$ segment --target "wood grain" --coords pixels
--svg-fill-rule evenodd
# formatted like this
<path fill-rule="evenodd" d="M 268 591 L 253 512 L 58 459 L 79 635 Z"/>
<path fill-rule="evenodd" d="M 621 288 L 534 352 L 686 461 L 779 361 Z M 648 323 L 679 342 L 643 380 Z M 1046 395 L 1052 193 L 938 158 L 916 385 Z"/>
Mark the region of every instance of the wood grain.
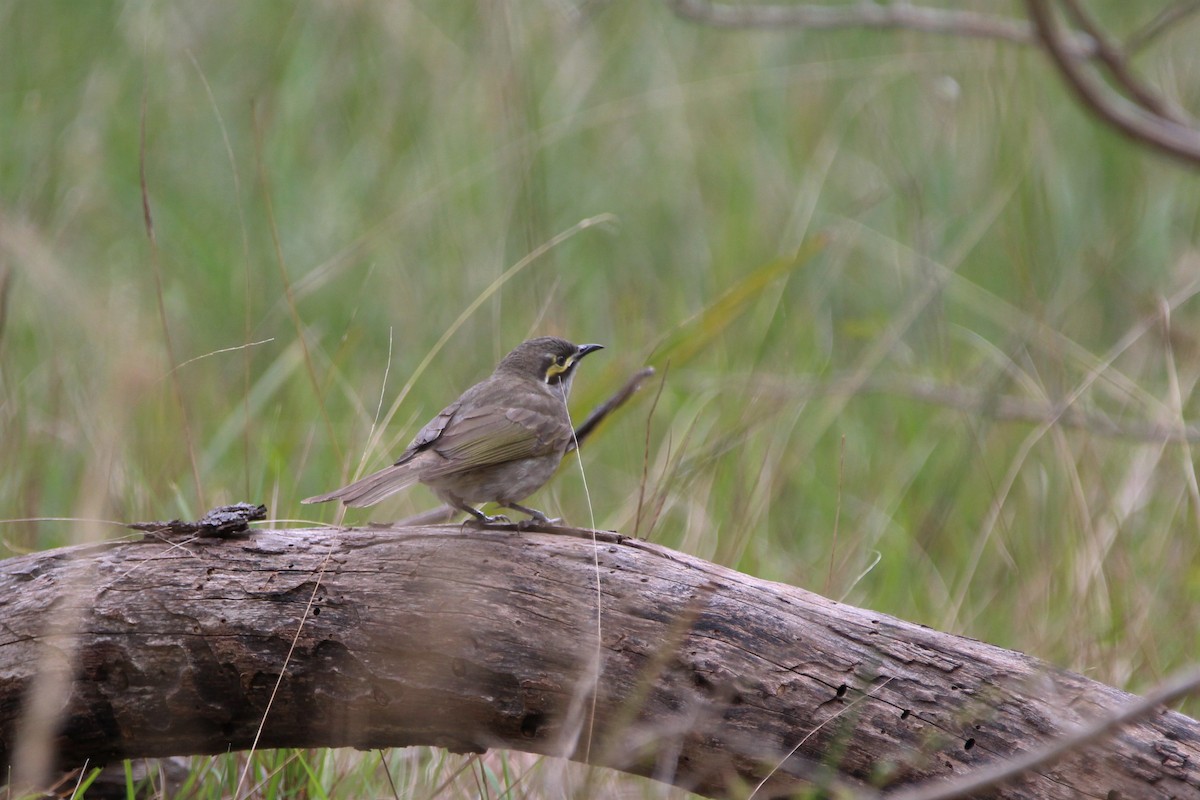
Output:
<path fill-rule="evenodd" d="M 839 603 L 795 587 L 763 581 L 668 549 L 608 533 L 489 531 L 449 526 L 424 528 L 265 530 L 174 545 L 148 540 L 37 553 L 0 562 L 0 766 L 12 763 L 26 695 L 41 675 L 69 669 L 71 694 L 58 700 L 57 759 L 62 767 L 125 758 L 226 752 L 250 747 L 277 684 L 258 747 L 359 747 L 440 746 L 459 752 L 503 748 L 557 755 L 637 773 L 714 797 L 744 796 L 770 773 L 758 797 L 786 795 L 808 786 L 893 788 L 958 775 L 1032 749 L 1129 701 L 1129 695 L 1030 657 Z M 1000 798 L 1175 798 L 1200 796 L 1200 725 L 1165 708 L 1104 742 L 985 795 Z M 597 633 L 597 563 L 602 602 Z"/>

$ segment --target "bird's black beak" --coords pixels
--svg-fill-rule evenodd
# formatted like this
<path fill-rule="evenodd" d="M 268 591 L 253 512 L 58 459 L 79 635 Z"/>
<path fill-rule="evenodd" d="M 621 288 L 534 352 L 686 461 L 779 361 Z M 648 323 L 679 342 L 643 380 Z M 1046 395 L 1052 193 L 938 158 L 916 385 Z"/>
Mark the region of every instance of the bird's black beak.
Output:
<path fill-rule="evenodd" d="M 604 346 L 599 344 L 584 344 L 577 347 L 576 361 L 577 360 L 589 354 L 598 350 L 604 349 Z"/>

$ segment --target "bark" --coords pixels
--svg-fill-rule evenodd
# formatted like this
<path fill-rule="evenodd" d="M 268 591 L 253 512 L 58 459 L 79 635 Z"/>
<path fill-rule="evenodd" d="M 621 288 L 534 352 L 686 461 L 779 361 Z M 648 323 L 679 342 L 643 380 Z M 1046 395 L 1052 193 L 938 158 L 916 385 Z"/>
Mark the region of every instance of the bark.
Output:
<path fill-rule="evenodd" d="M 59 767 L 136 757 L 216 753 L 250 748 L 276 686 L 257 747 L 387 747 L 429 745 L 464 751 L 505 748 L 567 757 L 653 777 L 712 797 L 744 796 L 770 773 L 758 797 L 786 795 L 812 785 L 896 788 L 962 774 L 1033 749 L 1131 700 L 1130 695 L 1017 653 L 829 600 L 794 587 L 764 581 L 664 548 L 610 534 L 490 531 L 447 528 L 264 530 L 174 544 L 152 540 L 63 549 L 14 558 L 0 564 L 0 770 L 14 760 L 20 731 L 37 729 L 20 720 L 33 686 L 47 675 L 64 675 L 54 744 Z M 1200 725 L 1162 708 L 1102 742 L 980 796 L 1010 798 L 1174 798 L 1200 795 Z"/>

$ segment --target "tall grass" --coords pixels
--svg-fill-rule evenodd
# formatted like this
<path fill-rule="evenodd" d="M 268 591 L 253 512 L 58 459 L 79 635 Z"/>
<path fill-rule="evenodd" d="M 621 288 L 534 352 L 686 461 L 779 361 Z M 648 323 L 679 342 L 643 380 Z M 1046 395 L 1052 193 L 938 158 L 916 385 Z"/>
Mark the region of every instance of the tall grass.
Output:
<path fill-rule="evenodd" d="M 1200 188 L 1193 174 L 1131 147 L 1074 107 L 1038 53 L 984 43 L 885 33 L 718 32 L 679 22 L 657 3 L 606 4 L 325 2 L 305 5 L 11 2 L 0 10 L 0 267 L 13 276 L 0 332 L 0 534 L 7 554 L 69 543 L 80 526 L 23 519 L 76 516 L 113 521 L 195 516 L 221 501 L 261 500 L 279 520 L 314 519 L 297 501 L 394 455 L 423 421 L 535 330 L 607 344 L 575 385 L 580 414 L 647 361 L 668 375 L 652 419 L 649 390 L 583 452 L 598 525 L 632 530 L 643 477 L 650 537 L 749 572 L 1024 651 L 1136 692 L 1196 657 L 1190 632 L 1200 628 L 1200 500 L 1191 448 L 1055 424 L 1060 401 L 1119 422 L 1182 425 L 1198 417 Z M 423 750 L 383 754 L 399 796 L 533 796 L 585 786 L 584 771 L 510 753 L 471 760 Z M 378 754 L 255 754 L 261 797 L 391 795 Z M 968 410 L 893 390 L 916 376 L 943 386 L 1044 403 L 1043 423 L 1003 421 L 989 402 Z M 1194 99 L 1200 65 L 1181 32 L 1138 66 Z M 588 518 L 577 468 L 571 462 L 537 502 L 578 522 Z M 193 796 L 221 796 L 246 757 L 195 760 Z M 466 308 L 486 295 L 413 382 L 381 436 L 372 438 L 374 421 Z M 577 232 L 487 293 L 504 271 L 581 220 L 604 213 L 618 222 Z M 350 521 L 399 517 L 435 502 L 420 488 Z M 143 98 L 145 182 L 158 248 L 152 251 L 143 219 L 139 159 Z M 606 776 L 612 794 L 676 795 L 644 781 Z"/>

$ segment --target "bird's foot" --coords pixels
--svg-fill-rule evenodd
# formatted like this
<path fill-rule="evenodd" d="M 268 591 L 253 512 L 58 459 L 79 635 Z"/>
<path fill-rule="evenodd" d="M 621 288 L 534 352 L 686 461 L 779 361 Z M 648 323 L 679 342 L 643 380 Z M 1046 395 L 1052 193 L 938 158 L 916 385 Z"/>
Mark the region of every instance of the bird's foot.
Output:
<path fill-rule="evenodd" d="M 483 528 L 507 524 L 511 524 L 511 520 L 507 517 L 502 515 L 488 515 L 473 506 L 460 502 L 456 502 L 452 504 L 457 509 L 470 515 L 470 517 L 462 523 L 463 527 L 470 525 L 474 527 Z"/>
<path fill-rule="evenodd" d="M 519 530 L 538 527 L 553 527 L 562 521 L 561 518 L 549 518 L 542 512 L 536 509 L 514 504 L 507 504 L 507 507 L 517 510 L 529 515 L 529 519 L 520 521 L 516 524 Z"/>
<path fill-rule="evenodd" d="M 501 515 L 488 515 L 480 513 L 472 518 L 464 521 L 463 526 L 469 525 L 480 528 L 486 528 L 496 526 L 511 524 L 512 522 L 507 516 Z"/>

